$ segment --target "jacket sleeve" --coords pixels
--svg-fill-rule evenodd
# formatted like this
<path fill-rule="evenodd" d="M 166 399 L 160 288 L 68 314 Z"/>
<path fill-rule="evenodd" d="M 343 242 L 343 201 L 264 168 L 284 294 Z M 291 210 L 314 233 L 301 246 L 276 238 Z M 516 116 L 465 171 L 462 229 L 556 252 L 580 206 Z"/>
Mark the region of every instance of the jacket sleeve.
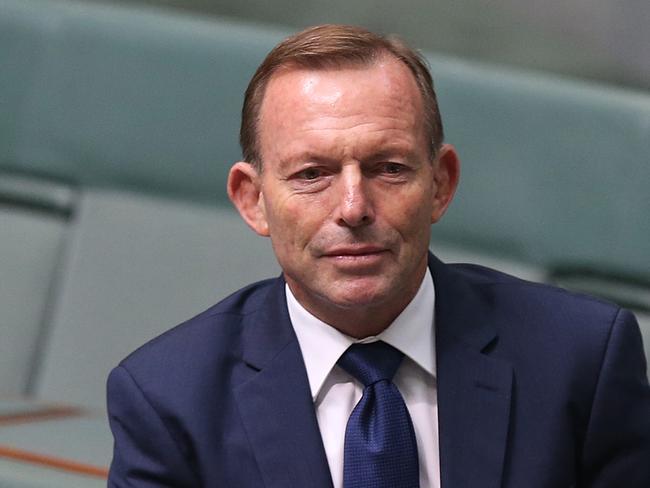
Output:
<path fill-rule="evenodd" d="M 190 487 L 195 488 L 202 485 L 191 470 L 176 441 L 171 434 L 164 421 L 148 400 L 129 372 L 122 366 L 118 366 L 109 375 L 107 392 L 109 421 L 114 439 L 114 452 L 109 474 L 108 488 Z"/>
<path fill-rule="evenodd" d="M 625 310 L 620 310 L 612 325 L 602 361 L 583 450 L 583 477 L 579 486 L 594 488 L 607 488 L 615 486 L 630 488 L 650 488 L 650 392 L 640 331 L 634 315 Z"/>

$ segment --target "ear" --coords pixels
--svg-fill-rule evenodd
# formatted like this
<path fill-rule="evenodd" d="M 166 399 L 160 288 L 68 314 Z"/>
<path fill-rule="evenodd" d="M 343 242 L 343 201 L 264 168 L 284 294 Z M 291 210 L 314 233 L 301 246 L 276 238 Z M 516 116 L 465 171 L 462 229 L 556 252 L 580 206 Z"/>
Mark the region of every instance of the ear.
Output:
<path fill-rule="evenodd" d="M 228 196 L 237 209 L 243 219 L 256 233 L 262 236 L 269 236 L 268 226 L 261 189 L 261 176 L 252 164 L 240 161 L 236 163 L 231 167 L 228 178 L 227 187 Z"/>
<path fill-rule="evenodd" d="M 433 164 L 433 173 L 435 193 L 433 202 L 431 222 L 435 223 L 439 221 L 446 211 L 452 200 L 459 182 L 460 172 L 460 161 L 457 153 L 454 147 L 449 144 L 443 144 L 439 150 L 436 159 Z"/>

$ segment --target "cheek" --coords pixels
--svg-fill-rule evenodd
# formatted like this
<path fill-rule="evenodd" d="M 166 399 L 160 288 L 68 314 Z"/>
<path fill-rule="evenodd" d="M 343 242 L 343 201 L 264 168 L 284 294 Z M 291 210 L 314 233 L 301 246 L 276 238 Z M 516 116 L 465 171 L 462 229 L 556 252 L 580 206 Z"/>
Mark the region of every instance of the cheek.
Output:
<path fill-rule="evenodd" d="M 275 205 L 267 209 L 267 218 L 272 242 L 276 252 L 285 255 L 302 250 L 308 246 L 320 229 L 322 220 L 319 215 L 319 210 L 323 208 L 318 202 L 303 202 L 296 199 L 292 201 L 286 201 L 281 205 Z"/>
<path fill-rule="evenodd" d="M 399 198 L 387 198 L 383 200 L 386 202 L 382 213 L 385 217 L 388 225 L 399 233 L 403 242 L 417 246 L 428 244 L 431 225 L 431 197 L 430 192 L 416 192 L 415 194 L 403 195 Z"/>
<path fill-rule="evenodd" d="M 433 204 L 432 203 L 433 198 L 430 189 L 417 188 L 413 191 L 404 193 L 400 195 L 384 198 L 380 201 L 384 202 L 384 215 L 391 215 L 391 220 L 399 226 L 403 227 L 414 228 L 422 227 L 425 223 L 430 223 Z"/>

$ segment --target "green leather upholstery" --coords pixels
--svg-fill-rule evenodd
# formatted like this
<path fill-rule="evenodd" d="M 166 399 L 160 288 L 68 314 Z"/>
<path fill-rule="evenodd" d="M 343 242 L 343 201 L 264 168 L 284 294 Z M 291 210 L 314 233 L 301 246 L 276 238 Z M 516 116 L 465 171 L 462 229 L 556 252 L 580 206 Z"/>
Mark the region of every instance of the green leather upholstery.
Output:
<path fill-rule="evenodd" d="M 553 266 L 569 263 L 594 266 L 615 272 L 623 272 L 650 278 L 650 190 L 650 94 L 632 93 L 530 73 L 521 73 L 451 60 L 430 59 L 440 97 L 441 109 L 449 141 L 457 145 L 463 165 L 461 184 L 456 200 L 437 231 L 448 239 L 540 265 Z"/>
<path fill-rule="evenodd" d="M 170 14 L 161 11 L 58 0 L 0 0 L 0 277 L 0 395 L 26 393 L 39 398 L 103 409 L 105 378 L 110 368 L 139 344 L 205 308 L 242 285 L 279 272 L 268 241 L 253 236 L 226 201 L 225 180 L 229 166 L 240 154 L 237 142 L 240 106 L 247 81 L 268 50 L 287 33 L 268 27 Z M 429 55 L 449 142 L 456 144 L 464 167 L 458 196 L 443 222 L 433 227 L 433 250 L 449 260 L 479 261 L 531 279 L 544 279 L 546 270 L 566 266 L 591 266 L 614 274 L 650 279 L 650 96 Z M 99 486 L 99 481 L 0 459 L 0 487 Z M 103 463 L 110 443 L 107 431 L 69 424 L 65 430 L 77 448 Z M 56 439 L 59 423 L 17 427 L 14 431 L 0 430 L 0 442 L 45 444 Z M 649 352 L 650 322 L 646 313 L 640 320 Z"/>
<path fill-rule="evenodd" d="M 221 297 L 224 283 L 229 289 L 275 266 L 267 245 L 262 265 L 243 256 L 240 244 L 250 242 L 251 235 L 227 206 L 224 187 L 228 166 L 240 157 L 237 142 L 240 104 L 246 83 L 262 57 L 286 32 L 263 26 L 169 14 L 165 11 L 50 0 L 0 0 L 0 62 L 11 69 L 0 70 L 0 170 L 52 177 L 78 185 L 85 196 L 71 212 L 73 219 L 49 234 L 48 265 L 31 271 L 44 274 L 39 283 L 53 283 L 53 259 L 63 277 L 50 295 L 42 286 L 33 289 L 39 303 L 52 303 L 52 313 L 22 318 L 32 331 L 44 324 L 42 363 L 32 391 L 45 396 L 59 393 L 86 403 L 101 403 L 95 372 L 77 371 L 72 377 L 73 363 L 61 360 L 75 341 L 80 340 L 90 358 L 98 357 L 107 340 L 117 341 L 116 357 L 143 340 Z M 463 177 L 457 198 L 443 222 L 433 227 L 434 242 L 466 248 L 476 255 L 491 254 L 544 269 L 567 264 L 586 265 L 647 278 L 650 274 L 650 192 L 646 191 L 650 177 L 650 99 L 647 95 L 428 55 L 435 78 L 449 142 L 456 144 L 463 162 Z M 26 233 L 11 221 L 16 235 L 41 242 L 37 224 Z M 57 243 L 66 242 L 66 260 L 57 259 Z M 227 237 L 220 230 L 220 218 L 234 225 Z M 204 273 L 202 263 L 212 263 L 214 274 Z M 98 367 L 102 372 L 113 359 L 106 356 Z M 21 249 L 21 238 L 16 239 L 12 249 Z M 180 231 L 199 240 L 185 240 Z M 233 269 L 242 274 L 231 280 Z"/>
<path fill-rule="evenodd" d="M 63 460 L 74 463 L 78 466 L 103 469 L 108 469 L 112 451 L 112 441 L 109 428 L 104 415 L 100 412 L 93 414 L 87 412 L 78 416 L 35 422 L 0 425 L 0 445 L 9 446 L 16 451 L 32 453 L 53 460 Z M 98 476 L 76 471 L 69 464 L 68 469 L 54 469 L 49 464 L 6 458 L 0 456 L 0 488 L 97 488 L 106 486 L 106 480 Z"/>
<path fill-rule="evenodd" d="M 0 485 L 4 488 L 106 488 L 106 480 L 104 479 L 80 475 L 24 462 L 0 458 Z"/>
<path fill-rule="evenodd" d="M 2 56 L 15 70 L 1 84 L 8 86 L 10 115 L 0 122 L 7 130 L 0 152 L 0 164 L 51 174 L 92 186 L 126 188 L 215 204 L 225 202 L 224 182 L 228 166 L 239 157 L 237 138 L 242 92 L 253 70 L 272 45 L 286 33 L 258 26 L 167 15 L 161 12 L 42 0 L 4 0 Z M 428 55 L 438 89 L 449 142 L 456 144 L 461 155 L 464 171 L 459 195 L 444 222 L 433 233 L 451 242 L 547 266 L 562 262 L 580 262 L 650 276 L 650 253 L 644 244 L 650 235 L 650 192 L 645 191 L 650 177 L 650 96 L 603 87 Z"/>
<path fill-rule="evenodd" d="M 41 344 L 47 330 L 45 319 L 50 302 L 50 293 L 55 285 L 55 274 L 65 243 L 65 237 L 68 226 L 68 214 L 74 204 L 75 196 L 74 189 L 58 182 L 20 175 L 0 172 L 0 396 L 25 394 L 32 375 Z"/>
<path fill-rule="evenodd" d="M 43 172 L 85 185 L 125 188 L 205 202 L 224 203 L 224 183 L 229 165 L 239 157 L 237 134 L 241 102 L 246 83 L 270 46 L 280 39 L 280 34 L 270 29 L 225 22 L 210 22 L 155 12 L 61 1 L 33 0 L 2 0 L 0 58 L 5 66 L 16 66 L 19 71 L 0 81 L 0 88 L 8 87 L 11 112 L 1 118 L 9 136 L 0 146 L 0 164 L 26 171 Z"/>
<path fill-rule="evenodd" d="M 1 248 L 0 257 L 0 358 L 0 395 L 15 395 L 24 393 L 37 351 L 44 312 L 54 273 L 61 249 L 65 223 L 56 218 L 47 217 L 0 207 Z"/>
<path fill-rule="evenodd" d="M 33 392 L 38 398 L 104 408 L 105 380 L 111 368 L 140 344 L 209 307 L 220 299 L 248 283 L 280 274 L 269 241 L 255 235 L 232 210 L 129 193 L 101 190 L 89 190 L 82 195 L 57 289 L 56 307 L 50 321 L 48 344 L 43 353 Z"/>

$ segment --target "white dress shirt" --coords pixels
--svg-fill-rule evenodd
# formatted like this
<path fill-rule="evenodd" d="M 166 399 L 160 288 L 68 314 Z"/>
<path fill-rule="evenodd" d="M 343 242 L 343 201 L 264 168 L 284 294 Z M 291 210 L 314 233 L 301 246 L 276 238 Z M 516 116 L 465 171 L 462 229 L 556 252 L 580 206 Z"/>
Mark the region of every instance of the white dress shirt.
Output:
<path fill-rule="evenodd" d="M 440 480 L 434 318 L 435 291 L 431 275 L 428 269 L 415 297 L 389 327 L 378 335 L 358 340 L 344 334 L 316 318 L 300 305 L 287 285 L 286 292 L 289 313 L 303 356 L 322 438 L 333 482 L 335 488 L 343 488 L 344 439 L 347 422 L 353 409 L 362 396 L 363 385 L 336 364 L 341 355 L 355 342 L 370 342 L 382 340 L 404 353 L 405 357 L 393 380 L 403 397 L 413 422 L 418 448 L 420 488 L 439 488 Z"/>

